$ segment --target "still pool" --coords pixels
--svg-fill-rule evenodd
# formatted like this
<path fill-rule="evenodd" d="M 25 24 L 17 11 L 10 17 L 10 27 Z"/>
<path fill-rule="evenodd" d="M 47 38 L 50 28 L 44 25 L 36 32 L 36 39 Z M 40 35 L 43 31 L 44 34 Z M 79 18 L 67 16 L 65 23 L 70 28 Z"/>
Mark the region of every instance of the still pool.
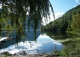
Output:
<path fill-rule="evenodd" d="M 11 54 L 13 54 L 20 53 L 24 51 L 28 54 L 44 54 L 42 53 L 47 54 L 53 52 L 62 50 L 64 46 L 63 45 L 62 43 L 56 41 L 48 36 L 49 35 L 44 34 L 40 34 L 36 40 L 34 41 L 28 41 L 28 40 L 17 42 L 19 43 L 12 43 L 15 42 L 15 40 L 16 39 L 10 40 L 4 43 L 2 47 L 0 49 L 0 53 L 7 52 Z M 12 41 L 13 41 L 14 42 L 12 42 Z"/>

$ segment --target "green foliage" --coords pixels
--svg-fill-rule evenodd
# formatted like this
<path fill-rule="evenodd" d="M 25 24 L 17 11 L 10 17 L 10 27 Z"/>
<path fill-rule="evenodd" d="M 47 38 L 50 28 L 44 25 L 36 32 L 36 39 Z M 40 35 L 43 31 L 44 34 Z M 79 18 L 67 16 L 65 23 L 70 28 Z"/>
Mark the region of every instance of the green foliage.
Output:
<path fill-rule="evenodd" d="M 79 31 L 80 31 L 79 28 L 80 30 L 80 13 L 73 15 L 72 24 L 71 26 L 74 30 Z"/>
<path fill-rule="evenodd" d="M 80 38 L 75 38 L 71 39 L 67 41 L 62 42 L 64 46 L 64 49 L 59 52 L 55 52 L 61 56 L 59 57 L 80 57 L 80 53 L 79 55 L 80 51 L 80 43 L 79 45 L 80 41 Z M 54 52 L 54 54 L 55 54 L 55 53 Z"/>
<path fill-rule="evenodd" d="M 80 56 L 79 51 L 80 53 L 80 43 L 79 45 L 80 41 L 80 40 L 78 40 L 74 39 L 76 40 L 72 40 L 62 43 L 66 46 L 65 47 L 61 52 L 63 57 L 64 56 L 72 56 L 73 57 Z"/>
<path fill-rule="evenodd" d="M 4 0 L 0 0 L 0 1 L 2 4 L 2 12 L 0 14 L 0 30 L 5 28 L 7 28 L 5 29 L 9 31 L 10 30 L 14 31 L 12 30 L 16 30 L 17 34 L 16 38 L 17 36 L 17 38 L 21 38 L 21 35 L 24 35 L 25 26 L 28 25 L 27 29 L 28 28 L 30 28 L 28 27 L 32 25 L 30 25 L 32 22 L 34 29 L 34 35 L 36 35 L 36 31 L 37 29 L 38 23 L 40 23 L 43 17 L 45 18 L 49 18 L 50 16 L 50 12 L 52 12 L 54 14 L 52 6 L 49 0 L 8 0 L 10 1 Z M 4 22 L 1 22 L 2 19 L 4 19 Z M 28 13 L 29 13 L 27 17 L 26 14 Z M 27 18 L 28 17 L 30 18 Z"/>
<path fill-rule="evenodd" d="M 80 16 L 80 5 L 77 6 L 75 8 L 73 8 L 65 13 L 65 14 L 63 14 L 63 16 L 62 16 L 45 26 L 45 30 L 47 30 L 47 31 L 51 31 L 51 32 L 65 32 L 65 31 L 72 31 L 73 29 L 76 29 L 77 30 L 77 29 L 80 29 L 79 25 L 80 25 L 80 22 L 79 22 L 80 21 L 80 17 L 79 16 Z M 78 28 L 76 29 L 76 28 Z"/>

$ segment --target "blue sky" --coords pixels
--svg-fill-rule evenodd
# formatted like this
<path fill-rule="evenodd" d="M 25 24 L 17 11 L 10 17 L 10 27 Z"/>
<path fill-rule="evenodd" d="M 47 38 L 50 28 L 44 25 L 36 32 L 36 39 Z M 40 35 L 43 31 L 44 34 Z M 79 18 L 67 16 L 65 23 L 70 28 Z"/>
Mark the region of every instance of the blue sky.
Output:
<path fill-rule="evenodd" d="M 59 18 L 61 16 L 69 10 L 75 7 L 80 4 L 80 0 L 50 0 L 51 3 L 53 7 L 55 16 L 55 19 Z M 43 19 L 43 25 L 47 25 L 46 24 L 52 21 L 54 21 L 54 20 L 52 13 L 50 17 L 52 18 L 47 20 L 49 21 L 46 23 L 46 20 L 45 22 L 46 19 Z"/>
<path fill-rule="evenodd" d="M 80 0 L 50 0 L 51 3 L 53 7 L 55 14 L 56 15 L 60 15 L 61 16 L 62 15 L 69 10 L 73 8 L 79 4 L 80 4 Z M 56 16 L 57 19 L 59 16 Z"/>

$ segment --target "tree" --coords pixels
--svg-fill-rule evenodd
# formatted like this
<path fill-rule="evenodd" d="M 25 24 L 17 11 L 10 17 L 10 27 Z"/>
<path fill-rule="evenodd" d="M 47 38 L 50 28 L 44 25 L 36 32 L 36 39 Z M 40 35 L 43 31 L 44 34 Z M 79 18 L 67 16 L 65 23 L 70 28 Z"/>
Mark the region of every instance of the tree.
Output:
<path fill-rule="evenodd" d="M 29 28 L 31 22 L 33 24 L 35 35 L 36 33 L 36 31 L 39 21 L 40 23 L 44 16 L 44 18 L 49 18 L 50 16 L 50 12 L 52 12 L 54 16 L 54 14 L 53 9 L 51 4 L 49 0 L 0 0 L 0 1 L 2 5 L 1 19 L 0 17 L 1 20 L 3 17 L 4 21 L 4 24 L 6 24 L 4 27 L 3 24 L 0 25 L 2 25 L 1 29 L 3 27 L 9 28 L 12 27 L 13 29 L 11 30 L 16 30 L 18 35 L 17 34 L 17 38 L 20 38 L 23 33 L 24 35 L 25 25 L 26 27 L 25 22 L 26 22 Z M 27 17 L 26 14 L 28 13 L 29 13 Z M 26 21 L 27 19 L 27 23 Z"/>
<path fill-rule="evenodd" d="M 78 31 L 80 31 L 79 28 L 80 30 L 80 13 L 78 13 L 74 15 L 73 16 L 71 27 L 75 30 Z"/>

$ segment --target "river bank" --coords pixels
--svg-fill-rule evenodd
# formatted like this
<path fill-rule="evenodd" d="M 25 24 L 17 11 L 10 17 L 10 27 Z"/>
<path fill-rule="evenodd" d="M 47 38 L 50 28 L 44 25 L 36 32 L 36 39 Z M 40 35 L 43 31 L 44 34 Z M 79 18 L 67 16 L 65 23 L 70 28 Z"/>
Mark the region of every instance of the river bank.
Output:
<path fill-rule="evenodd" d="M 80 37 L 76 37 L 78 38 L 72 38 L 60 40 L 57 41 L 62 42 L 63 46 L 64 44 L 64 49 L 63 50 L 59 52 L 55 52 L 55 54 L 58 54 L 63 57 L 80 57 Z"/>
<path fill-rule="evenodd" d="M 45 55 L 38 54 L 28 55 L 30 54 L 24 55 L 8 55 L 0 54 L 0 57 L 59 57 L 59 55 L 57 54 L 43 54 Z"/>
<path fill-rule="evenodd" d="M 8 55 L 0 54 L 0 57 L 44 57 L 41 55 L 37 55 L 39 54 L 35 55 Z"/>

